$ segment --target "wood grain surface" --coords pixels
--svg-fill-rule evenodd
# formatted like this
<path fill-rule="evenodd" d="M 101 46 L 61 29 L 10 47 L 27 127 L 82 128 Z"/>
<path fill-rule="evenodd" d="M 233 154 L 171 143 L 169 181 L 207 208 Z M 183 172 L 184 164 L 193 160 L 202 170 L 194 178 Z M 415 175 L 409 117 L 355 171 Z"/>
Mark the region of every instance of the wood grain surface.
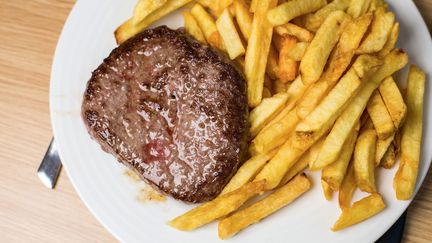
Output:
<path fill-rule="evenodd" d="M 114 238 L 97 221 L 82 203 L 67 177 L 66 173 L 62 173 L 55 190 L 49 190 L 42 185 L 36 175 L 36 171 L 52 136 L 49 114 L 48 92 L 50 71 L 52 59 L 60 32 L 74 1 L 70 0 L 0 0 L 0 197 L 0 242 L 115 242 Z M 404 240 L 406 242 L 432 242 L 432 175 L 429 171 L 429 175 L 409 210 Z M 415 0 L 428 25 L 432 30 L 432 0 Z"/>

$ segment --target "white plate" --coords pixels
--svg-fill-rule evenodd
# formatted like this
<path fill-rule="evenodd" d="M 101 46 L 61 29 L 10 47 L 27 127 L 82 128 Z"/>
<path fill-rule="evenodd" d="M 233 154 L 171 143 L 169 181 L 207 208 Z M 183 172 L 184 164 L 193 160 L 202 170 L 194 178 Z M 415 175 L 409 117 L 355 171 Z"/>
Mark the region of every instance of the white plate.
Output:
<path fill-rule="evenodd" d="M 52 70 L 50 100 L 52 121 L 56 141 L 66 170 L 79 195 L 91 211 L 108 230 L 120 240 L 126 242 L 218 242 L 217 225 L 214 223 L 192 232 L 180 232 L 168 226 L 167 221 L 192 207 L 170 199 L 163 203 L 141 203 L 136 200 L 137 186 L 123 175 L 125 169 L 110 155 L 102 151 L 97 143 L 89 138 L 80 116 L 80 107 L 86 83 L 95 69 L 116 45 L 113 35 L 114 29 L 131 15 L 135 0 L 98 0 L 86 1 L 80 0 L 75 5 L 65 25 L 57 47 Z M 380 170 L 378 186 L 388 206 L 382 213 L 365 222 L 338 233 L 331 232 L 330 228 L 340 213 L 336 200 L 327 202 L 323 199 L 317 173 L 312 176 L 315 185 L 312 190 L 290 205 L 258 224 L 250 227 L 233 238 L 230 242 L 372 242 L 381 236 L 405 210 L 411 201 L 396 201 L 392 187 L 392 181 L 395 170 Z M 431 161 L 431 142 L 432 134 L 431 125 L 430 84 L 432 72 L 432 42 L 425 24 L 412 1 L 391 0 L 390 5 L 395 12 L 401 27 L 399 46 L 409 53 L 410 61 L 417 64 L 429 74 L 426 98 L 422 153 L 417 190 L 425 176 Z M 155 24 L 166 24 L 173 28 L 181 26 L 183 22 L 180 13 L 175 13 Z"/>

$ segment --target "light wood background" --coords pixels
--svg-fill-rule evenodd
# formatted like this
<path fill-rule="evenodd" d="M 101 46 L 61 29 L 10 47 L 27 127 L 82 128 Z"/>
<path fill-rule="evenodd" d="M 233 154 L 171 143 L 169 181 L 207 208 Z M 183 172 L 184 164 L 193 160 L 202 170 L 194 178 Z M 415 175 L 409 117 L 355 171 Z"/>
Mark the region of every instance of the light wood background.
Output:
<path fill-rule="evenodd" d="M 114 242 L 115 240 L 95 219 L 80 200 L 68 179 L 66 173 L 62 173 L 55 190 L 49 190 L 42 185 L 36 175 L 36 171 L 52 135 L 49 118 L 48 101 L 49 80 L 51 64 L 57 40 L 65 20 L 75 0 L 0 0 L 0 242 Z M 430 173 L 409 211 L 405 234 L 405 242 L 432 242 L 432 179 Z M 432 0 L 415 0 L 428 25 L 431 31 L 432 25 Z"/>

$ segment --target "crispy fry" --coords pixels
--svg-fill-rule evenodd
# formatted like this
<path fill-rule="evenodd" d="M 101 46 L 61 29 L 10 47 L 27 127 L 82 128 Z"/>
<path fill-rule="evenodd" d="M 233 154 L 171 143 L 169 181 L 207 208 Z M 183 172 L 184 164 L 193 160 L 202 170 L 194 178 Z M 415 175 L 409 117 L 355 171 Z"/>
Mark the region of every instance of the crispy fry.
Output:
<path fill-rule="evenodd" d="M 321 179 L 321 184 L 323 192 L 325 199 L 329 201 L 330 200 L 332 199 L 333 195 L 333 191 L 331 187 L 329 186 L 327 182 Z"/>
<path fill-rule="evenodd" d="M 342 213 L 339 218 L 335 224 L 332 228 L 332 231 L 338 231 L 350 226 L 361 222 L 377 214 L 383 210 L 386 206 L 381 196 L 375 193 L 356 202 L 349 208 L 343 208 Z"/>
<path fill-rule="evenodd" d="M 287 35 L 283 37 L 283 41 L 281 50 L 279 54 L 279 79 L 282 83 L 286 83 L 295 79 L 297 74 L 298 63 L 294 60 L 290 58 L 287 54 L 293 47 L 297 42 L 297 37 Z"/>
<path fill-rule="evenodd" d="M 386 10 L 387 10 L 388 6 L 388 4 L 384 1 L 386 0 L 371 0 L 370 6 L 368 11 L 371 12 L 372 12 L 378 9 L 378 8 L 382 8 Z"/>
<path fill-rule="evenodd" d="M 379 51 L 378 56 L 383 57 L 389 53 L 394 48 L 398 38 L 399 32 L 399 23 L 396 22 L 393 26 L 390 33 L 388 38 L 383 48 Z"/>
<path fill-rule="evenodd" d="M 335 0 L 326 5 L 315 13 L 306 18 L 306 22 L 305 25 L 307 29 L 316 32 L 319 28 L 321 25 L 330 14 L 335 11 L 340 10 L 344 11 L 349 7 L 351 0 Z"/>
<path fill-rule="evenodd" d="M 280 80 L 277 79 L 272 82 L 272 88 L 273 92 L 277 94 L 278 93 L 283 93 L 287 92 L 287 84 L 280 81 Z"/>
<path fill-rule="evenodd" d="M 390 145 L 393 141 L 395 137 L 395 135 L 391 135 L 391 136 L 385 139 L 378 139 L 377 142 L 376 153 L 375 160 L 375 164 L 376 166 L 379 165 L 381 161 L 384 156 Z"/>
<path fill-rule="evenodd" d="M 264 86 L 263 91 L 263 99 L 272 97 L 272 93 L 271 93 L 270 89 Z"/>
<path fill-rule="evenodd" d="M 216 21 L 216 25 L 219 32 L 225 44 L 225 47 L 229 55 L 230 59 L 234 59 L 244 54 L 245 50 L 241 39 L 234 24 L 233 19 L 228 9 L 225 9 Z"/>
<path fill-rule="evenodd" d="M 274 47 L 271 44 L 269 50 L 267 63 L 266 68 L 266 72 L 272 79 L 276 79 L 278 78 L 279 68 L 279 61 L 278 54 Z"/>
<path fill-rule="evenodd" d="M 408 115 L 402 131 L 401 144 L 401 159 L 399 168 L 394 178 L 393 186 L 398 200 L 407 200 L 411 198 L 414 192 L 418 171 L 418 167 L 420 158 L 422 134 L 423 122 L 423 108 L 425 85 L 425 73 L 415 65 L 411 65 L 408 78 L 407 98 L 406 98 L 408 110 Z"/>
<path fill-rule="evenodd" d="M 311 42 L 314 36 L 315 35 L 308 30 L 297 25 L 290 23 L 286 23 L 286 24 L 278 26 L 275 27 L 275 32 L 280 35 L 282 36 L 286 34 L 294 36 L 300 41 L 305 42 Z"/>
<path fill-rule="evenodd" d="M 220 195 L 221 196 L 230 192 L 234 191 L 250 182 L 262 168 L 266 163 L 269 160 L 275 155 L 276 151 L 271 151 L 271 152 L 254 156 L 248 160 L 239 168 L 237 172 L 230 181 L 225 187 Z"/>
<path fill-rule="evenodd" d="M 222 38 L 219 33 L 214 19 L 213 18 L 201 5 L 197 3 L 192 7 L 191 12 L 195 19 L 199 20 L 198 23 L 201 29 L 202 30 L 207 41 L 210 45 L 219 49 L 224 49 L 224 46 Z"/>
<path fill-rule="evenodd" d="M 261 0 L 251 0 L 250 8 L 250 12 L 253 13 L 255 13 L 257 8 L 258 2 Z"/>
<path fill-rule="evenodd" d="M 251 137 L 255 137 L 258 133 L 265 125 L 267 123 L 277 114 L 283 109 L 289 97 L 287 93 L 279 93 L 269 98 L 263 99 L 261 103 L 251 111 L 249 117 L 250 131 Z"/>
<path fill-rule="evenodd" d="M 400 127 L 405 119 L 407 112 L 407 108 L 400 91 L 394 79 L 390 76 L 390 77 L 386 78 L 379 87 L 379 91 L 381 95 L 387 109 L 396 128 Z"/>
<path fill-rule="evenodd" d="M 145 19 L 141 21 L 136 25 L 133 24 L 133 20 L 131 19 L 128 20 L 115 30 L 115 37 L 118 45 L 132 37 L 143 30 L 150 25 L 161 18 L 182 7 L 193 0 L 167 0 L 167 2 L 162 6 L 148 15 Z"/>
<path fill-rule="evenodd" d="M 380 166 L 385 167 L 383 168 L 389 169 L 393 167 L 396 162 L 396 153 L 394 144 L 392 142 L 389 147 L 385 154 L 380 163 Z"/>
<path fill-rule="evenodd" d="M 301 172 L 306 169 L 309 163 L 310 159 L 310 150 L 300 158 L 285 175 L 281 181 L 278 187 L 280 187 L 284 185 L 293 178 Z"/>
<path fill-rule="evenodd" d="M 135 6 L 134 10 L 134 14 L 132 20 L 133 24 L 135 25 L 142 21 L 143 20 L 150 14 L 164 5 L 167 1 L 168 0 L 139 0 Z"/>
<path fill-rule="evenodd" d="M 213 12 L 216 13 L 218 10 L 218 2 L 213 0 L 198 0 L 197 2 L 203 6 L 209 9 Z"/>
<path fill-rule="evenodd" d="M 405 66 L 408 61 L 407 55 L 401 49 L 396 49 L 390 53 L 384 58 L 382 66 L 370 77 L 363 83 L 365 83 L 360 90 L 347 107 L 342 114 L 336 121 L 322 148 L 318 157 L 318 160 L 332 161 L 336 161 L 340 154 L 344 143 L 355 125 L 362 114 L 372 93 L 380 84 L 382 80 Z"/>
<path fill-rule="evenodd" d="M 363 191 L 371 193 L 376 192 L 375 179 L 375 172 L 374 174 L 375 166 L 375 160 L 376 142 L 377 138 L 375 130 L 366 130 L 359 135 L 355 148 L 353 157 L 355 176 L 357 183 L 358 187 Z"/>
<path fill-rule="evenodd" d="M 301 60 L 303 57 L 309 44 L 310 43 L 304 42 L 298 42 L 289 50 L 287 50 L 286 55 L 287 57 L 292 59 L 296 61 L 301 61 Z"/>
<path fill-rule="evenodd" d="M 389 113 L 379 92 L 378 91 L 374 91 L 367 105 L 367 110 L 372 121 L 377 134 L 380 139 L 385 139 L 392 135 L 395 131 L 395 127 L 393 123 L 392 119 Z"/>
<path fill-rule="evenodd" d="M 281 25 L 287 23 L 294 18 L 305 14 L 314 12 L 319 9 L 326 4 L 326 0 L 292 0 L 278 6 L 275 8 L 268 11 L 268 19 L 273 26 Z"/>
<path fill-rule="evenodd" d="M 187 33 L 189 34 L 199 41 L 205 44 L 207 43 L 207 42 L 203 33 L 198 24 L 198 23 L 190 12 L 183 12 L 184 22 L 185 28 Z"/>
<path fill-rule="evenodd" d="M 394 14 L 391 12 L 386 12 L 381 8 L 376 10 L 374 15 L 374 19 L 371 25 L 371 29 L 369 34 L 365 38 L 356 52 L 358 54 L 370 53 L 377 52 L 382 50 L 388 39 L 389 35 L 392 30 L 393 25 L 394 21 Z"/>
<path fill-rule="evenodd" d="M 273 31 L 271 26 L 268 22 L 266 17 L 267 11 L 276 5 L 277 1 L 275 0 L 260 0 L 258 3 L 257 10 L 254 15 L 252 25 L 251 37 L 248 41 L 245 60 L 245 73 L 248 83 L 248 103 L 250 107 L 255 107 L 261 102 L 263 85 L 267 62 L 267 57 L 270 50 L 271 40 Z"/>
<path fill-rule="evenodd" d="M 220 0 L 215 2 L 219 3 L 218 4 L 218 12 L 221 13 L 231 5 L 233 4 L 233 0 Z"/>
<path fill-rule="evenodd" d="M 346 208 L 351 206 L 351 202 L 353 194 L 357 186 L 355 178 L 353 162 L 351 160 L 351 162 L 348 167 L 346 174 L 343 180 L 339 190 L 339 194 L 338 199 L 340 208 Z"/>
<path fill-rule="evenodd" d="M 187 231 L 193 230 L 211 222 L 222 217 L 223 217 L 236 210 L 245 202 L 252 197 L 263 192 L 265 181 L 257 181 L 246 184 L 238 189 L 217 198 L 209 202 L 203 204 L 170 221 L 169 225 L 175 228 L 180 230 Z"/>
<path fill-rule="evenodd" d="M 236 20 L 243 37 L 246 41 L 249 40 L 251 34 L 252 24 L 252 17 L 248 9 L 248 7 L 244 0 L 235 0 L 234 3 L 234 7 L 236 15 Z"/>
<path fill-rule="evenodd" d="M 347 13 L 353 17 L 356 18 L 367 12 L 371 2 L 371 0 L 353 0 L 355 1 L 351 1 L 349 6 L 347 10 Z"/>
<path fill-rule="evenodd" d="M 328 58 L 333 48 L 336 44 L 339 39 L 341 32 L 341 24 L 347 15 L 341 11 L 336 11 L 331 13 L 321 26 L 317 32 L 314 38 L 307 49 L 305 54 L 300 64 L 300 70 L 302 77 L 303 82 L 306 84 L 314 83 L 319 79 L 323 71 Z"/>
<path fill-rule="evenodd" d="M 309 190 L 311 183 L 307 177 L 303 174 L 296 177 L 286 185 L 280 188 L 265 198 L 244 209 L 239 211 L 224 219 L 218 224 L 218 234 L 221 239 L 225 239 L 229 238 L 250 225 L 256 223 L 285 206 L 292 202 L 304 193 Z"/>
<path fill-rule="evenodd" d="M 321 178 L 328 184 L 333 191 L 339 191 L 344 178 L 347 172 L 347 169 L 353 153 L 358 134 L 358 129 L 354 128 L 350 135 L 348 139 L 345 143 L 341 154 L 337 161 L 323 169 Z"/>

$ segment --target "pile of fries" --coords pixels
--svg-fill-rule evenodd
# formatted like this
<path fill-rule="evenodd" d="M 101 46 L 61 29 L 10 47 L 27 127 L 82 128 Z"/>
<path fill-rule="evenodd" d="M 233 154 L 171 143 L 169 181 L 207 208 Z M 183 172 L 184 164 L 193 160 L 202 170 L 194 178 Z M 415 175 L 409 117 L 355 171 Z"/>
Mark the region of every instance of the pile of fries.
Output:
<path fill-rule="evenodd" d="M 250 148 L 251 158 L 242 165 L 219 197 L 196 208 L 172 220 L 169 225 L 180 230 L 192 230 L 215 220 L 220 220 L 218 230 L 220 239 L 229 238 L 241 230 L 273 213 L 299 197 L 311 187 L 311 182 L 303 172 L 307 168 L 311 171 L 321 171 L 321 184 L 325 198 L 330 199 L 334 192 L 338 192 L 339 202 L 342 213 L 331 230 L 337 231 L 367 219 L 383 210 L 386 206 L 375 185 L 375 171 L 380 168 L 392 168 L 400 155 L 399 168 L 394 178 L 394 189 L 398 200 L 407 200 L 412 197 L 417 179 L 422 134 L 423 100 L 425 85 L 425 73 L 413 64 L 409 70 L 407 91 L 402 93 L 392 75 L 408 63 L 408 55 L 394 46 L 398 38 L 399 25 L 383 0 L 292 0 L 288 1 L 266 0 L 140 0 L 135 9 L 134 16 L 116 30 L 116 40 L 121 43 L 144 29 L 156 20 L 187 4 L 190 8 L 183 13 L 185 30 L 199 41 L 224 51 L 228 56 L 242 67 L 248 83 L 248 103 L 251 110 L 249 119 L 251 139 Z M 371 195 L 352 203 L 352 197 L 356 188 Z M 267 196 L 249 206 L 239 209 L 245 202 L 265 192 Z"/>

